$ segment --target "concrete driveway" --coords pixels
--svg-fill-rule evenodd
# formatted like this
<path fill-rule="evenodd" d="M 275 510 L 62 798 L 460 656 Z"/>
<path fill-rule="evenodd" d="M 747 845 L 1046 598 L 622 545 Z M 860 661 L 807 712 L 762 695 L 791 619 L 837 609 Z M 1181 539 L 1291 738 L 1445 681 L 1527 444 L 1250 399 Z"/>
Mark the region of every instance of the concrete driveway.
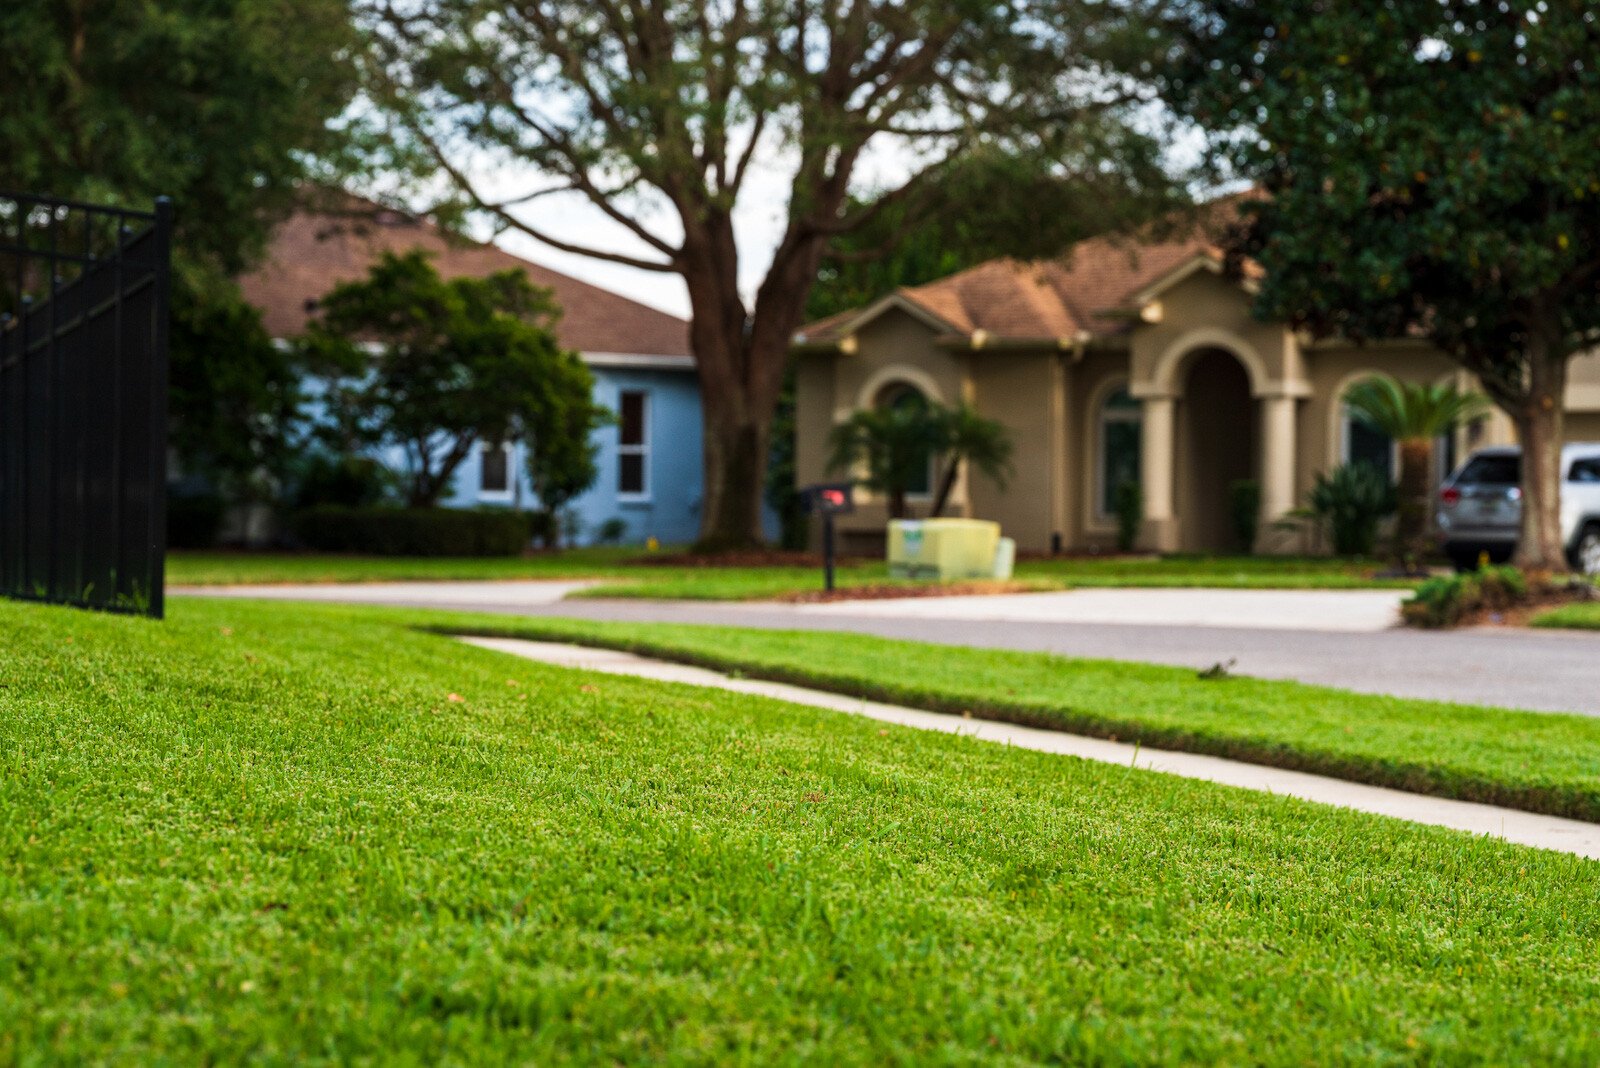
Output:
<path fill-rule="evenodd" d="M 1184 626 L 1367 632 L 1384 630 L 1398 625 L 1400 602 L 1407 596 L 1404 590 L 1243 590 L 1138 588 L 1134 589 L 1084 589 L 1050 593 L 957 597 L 936 597 L 867 601 L 848 601 L 799 607 L 801 614 L 880 618 L 1006 622 Z"/>

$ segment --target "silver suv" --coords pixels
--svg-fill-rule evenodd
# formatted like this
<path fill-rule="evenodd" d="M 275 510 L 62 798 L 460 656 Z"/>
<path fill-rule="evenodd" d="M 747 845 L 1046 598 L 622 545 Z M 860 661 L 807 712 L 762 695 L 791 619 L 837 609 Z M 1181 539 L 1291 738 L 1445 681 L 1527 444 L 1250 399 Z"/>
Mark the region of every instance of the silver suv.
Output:
<path fill-rule="evenodd" d="M 1437 534 L 1445 554 L 1460 569 L 1474 568 L 1484 552 L 1496 563 L 1510 558 L 1517 542 L 1521 513 L 1521 453 L 1518 447 L 1499 447 L 1477 450 L 1441 487 Z M 1560 517 L 1563 537 L 1572 566 L 1586 575 L 1600 575 L 1600 443 L 1580 443 L 1564 446 L 1560 460 L 1562 477 Z"/>

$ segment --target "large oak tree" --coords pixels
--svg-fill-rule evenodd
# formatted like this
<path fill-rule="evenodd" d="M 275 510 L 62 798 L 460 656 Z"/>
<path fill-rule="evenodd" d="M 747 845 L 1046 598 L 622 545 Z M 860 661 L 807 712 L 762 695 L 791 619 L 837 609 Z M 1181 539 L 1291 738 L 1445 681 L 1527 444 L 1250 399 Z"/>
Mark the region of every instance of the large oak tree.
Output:
<path fill-rule="evenodd" d="M 1267 269 L 1258 304 L 1263 314 L 1352 339 L 1405 336 L 1427 338 L 1479 377 L 1487 393 L 1512 418 L 1523 446 L 1523 520 L 1516 560 L 1527 567 L 1566 569 L 1559 523 L 1559 455 L 1570 358 L 1600 340 L 1600 46 L 1600 12 L 1584 0 L 1392 0 L 1382 3 L 1204 0 L 1184 6 L 1187 45 L 1172 82 L 1172 100 L 1212 128 L 1230 161 L 1272 194 L 1258 205 L 1240 247 Z"/>
<path fill-rule="evenodd" d="M 1123 121 L 1144 95 L 1134 76 L 1153 45 L 1136 4 L 1111 5 L 1070 0 L 360 0 L 372 38 L 369 91 L 394 124 L 400 144 L 432 162 L 471 207 L 554 247 L 684 278 L 692 310 L 692 340 L 705 415 L 703 547 L 747 544 L 759 539 L 763 473 L 790 340 L 803 321 L 809 292 L 834 240 L 893 208 L 911 208 L 946 170 L 975 150 L 1003 147 L 1049 152 L 1089 173 L 1103 173 L 1106 153 L 1135 142 Z M 757 170 L 782 170 L 786 191 L 782 233 L 752 301 L 742 294 L 734 215 Z M 639 253 L 617 251 L 554 235 L 523 211 L 532 197 L 584 197 L 637 241 Z M 509 164 L 537 170 L 545 179 L 510 194 L 490 189 L 479 177 Z M 899 166 L 878 170 L 871 188 L 861 188 L 865 160 L 884 148 Z"/>

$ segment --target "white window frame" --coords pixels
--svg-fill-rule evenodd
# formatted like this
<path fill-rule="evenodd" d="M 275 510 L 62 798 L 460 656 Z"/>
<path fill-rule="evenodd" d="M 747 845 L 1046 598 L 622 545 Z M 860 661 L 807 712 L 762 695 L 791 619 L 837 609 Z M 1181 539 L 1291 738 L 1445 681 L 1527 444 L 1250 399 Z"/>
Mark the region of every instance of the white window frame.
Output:
<path fill-rule="evenodd" d="M 644 503 L 651 501 L 651 425 L 653 416 L 651 392 L 643 389 L 623 389 L 618 392 L 617 413 L 618 417 L 617 460 L 617 498 L 619 502 Z M 622 418 L 623 398 L 630 394 L 639 395 L 641 402 L 640 422 L 641 440 L 640 444 L 623 444 L 622 439 Z M 622 458 L 626 455 L 637 455 L 641 457 L 641 482 L 643 488 L 639 491 L 629 491 L 622 489 Z"/>
<path fill-rule="evenodd" d="M 499 447 L 505 455 L 506 465 L 506 485 L 504 490 L 488 490 L 483 487 L 483 458 L 495 448 L 495 443 L 482 440 L 479 444 L 479 463 L 477 497 L 479 502 L 506 503 L 513 501 L 516 485 L 516 474 L 512 442 L 506 441 L 500 442 Z"/>
<path fill-rule="evenodd" d="M 1095 416 L 1094 485 L 1094 516 L 1099 522 L 1106 523 L 1116 520 L 1114 513 L 1106 510 L 1106 470 L 1109 457 L 1107 427 L 1111 422 L 1130 423 L 1140 426 L 1141 468 L 1143 461 L 1142 425 L 1144 414 L 1142 405 L 1112 410 L 1110 403 L 1117 393 L 1129 391 L 1130 385 L 1127 380 L 1117 380 L 1104 386 L 1096 402 Z"/>

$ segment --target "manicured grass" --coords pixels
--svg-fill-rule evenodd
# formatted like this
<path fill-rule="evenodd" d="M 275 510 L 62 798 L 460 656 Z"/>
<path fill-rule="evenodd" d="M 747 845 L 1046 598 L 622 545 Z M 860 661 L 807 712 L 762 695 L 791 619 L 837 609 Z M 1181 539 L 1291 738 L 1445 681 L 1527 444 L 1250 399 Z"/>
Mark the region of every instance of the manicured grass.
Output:
<path fill-rule="evenodd" d="M 815 1062 L 1325 1063 L 1329 1061 L 1591 1063 L 1600 1055 L 1596 865 L 1577 858 L 1144 772 L 1015 750 L 757 699 L 547 668 L 399 627 L 403 614 L 312 606 L 176 600 L 166 624 L 1 603 L 0 718 L 0 1061 L 164 1063 L 327 1060 L 424 1063 Z"/>
<path fill-rule="evenodd" d="M 1537 627 L 1600 630 L 1600 603 L 1569 604 L 1540 615 L 1532 620 L 1532 625 Z"/>
<path fill-rule="evenodd" d="M 603 579 L 605 583 L 578 596 L 735 600 L 773 598 L 821 587 L 820 569 L 799 567 L 682 567 L 638 564 L 641 551 L 635 548 L 579 549 L 524 558 L 397 558 L 277 553 L 177 552 L 168 557 L 168 583 L 202 585 L 481 579 Z M 1140 558 L 1065 558 L 1021 561 L 1015 578 L 1039 589 L 1090 587 L 1346 588 L 1411 585 L 1405 580 L 1376 579 L 1377 563 L 1320 558 L 1179 556 Z M 840 586 L 889 583 L 885 566 L 879 562 L 844 564 L 837 573 Z"/>
<path fill-rule="evenodd" d="M 602 622 L 559 618 L 519 619 L 479 616 L 436 620 L 426 625 L 464 632 L 569 640 L 618 648 L 939 711 L 978 714 L 1168 748 L 1215 754 L 1421 792 L 1600 821 L 1600 718 L 1516 711 L 1364 694 L 1296 683 L 1245 678 L 1201 679 L 1191 669 L 891 640 L 852 633 Z"/>

